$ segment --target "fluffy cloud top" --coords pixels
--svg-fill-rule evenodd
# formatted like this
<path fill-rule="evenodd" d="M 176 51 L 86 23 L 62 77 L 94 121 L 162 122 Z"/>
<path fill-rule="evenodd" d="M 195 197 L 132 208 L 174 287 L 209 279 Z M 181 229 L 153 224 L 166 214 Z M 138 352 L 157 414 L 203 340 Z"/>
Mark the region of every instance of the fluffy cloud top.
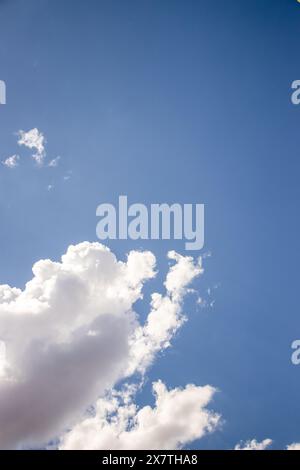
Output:
<path fill-rule="evenodd" d="M 36 127 L 26 132 L 21 129 L 18 133 L 19 138 L 17 143 L 21 146 L 24 146 L 37 152 L 32 155 L 32 157 L 38 165 L 42 165 L 44 161 L 45 155 L 45 138 L 42 132 L 40 132 Z"/>
<path fill-rule="evenodd" d="M 237 444 L 235 447 L 235 450 L 265 450 L 269 447 L 271 446 L 273 441 L 270 439 L 264 439 L 263 441 L 259 442 L 257 440 L 253 439 L 254 440 L 249 440 L 244 443 Z"/>
<path fill-rule="evenodd" d="M 199 387 L 190 384 L 183 389 L 178 388 L 168 391 L 163 382 L 159 381 L 153 384 L 153 389 L 156 399 L 154 407 L 146 406 L 138 410 L 132 401 L 130 395 L 113 393 L 97 402 L 95 416 L 86 418 L 64 437 L 60 449 L 79 449 L 92 450 L 109 449 L 113 450 L 138 449 L 176 449 L 216 429 L 219 421 L 219 416 L 205 409 L 212 398 L 215 391 L 211 386 Z"/>
<path fill-rule="evenodd" d="M 58 435 L 68 427 L 72 427 L 80 420 L 84 411 L 120 381 L 138 371 L 144 372 L 159 351 L 169 346 L 171 338 L 183 322 L 182 303 L 188 284 L 202 272 L 201 267 L 190 258 L 171 252 L 169 256 L 175 263 L 170 269 L 165 282 L 166 292 L 164 296 L 155 292 L 152 296 L 151 309 L 145 325 L 141 325 L 132 306 L 141 297 L 144 282 L 155 276 L 155 258 L 151 252 L 130 252 L 126 262 L 118 261 L 113 253 L 101 244 L 84 242 L 76 246 L 70 246 L 60 262 L 42 260 L 33 265 L 33 277 L 22 290 L 5 285 L 0 286 L 0 335 L 2 356 L 0 354 L 0 448 L 14 448 L 39 445 Z M 209 429 L 217 418 L 202 409 L 213 394 L 213 389 L 189 386 L 183 391 L 168 392 L 162 385 L 156 385 L 157 403 L 153 413 L 157 416 L 157 409 L 161 409 L 162 397 L 166 396 L 174 403 L 181 403 L 179 397 L 194 396 L 196 409 L 201 409 L 202 429 Z M 137 429 L 142 430 L 146 411 L 136 411 Z M 178 443 L 191 439 L 194 433 L 201 435 L 199 428 L 176 438 Z"/>

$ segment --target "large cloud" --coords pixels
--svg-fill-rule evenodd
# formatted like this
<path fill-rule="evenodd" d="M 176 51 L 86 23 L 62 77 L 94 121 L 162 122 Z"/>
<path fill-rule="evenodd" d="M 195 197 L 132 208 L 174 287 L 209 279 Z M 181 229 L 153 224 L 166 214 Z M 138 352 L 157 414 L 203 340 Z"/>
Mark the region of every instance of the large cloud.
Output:
<path fill-rule="evenodd" d="M 91 450 L 108 449 L 112 450 L 123 449 L 176 449 L 216 429 L 219 421 L 219 416 L 209 411 L 205 408 L 212 398 L 215 391 L 211 386 L 199 387 L 190 384 L 183 389 L 174 389 L 169 392 L 163 382 L 159 381 L 153 384 L 153 388 L 156 398 L 155 407 L 146 406 L 139 410 L 133 403 L 130 395 L 113 393 L 97 402 L 95 416 L 86 418 L 64 437 L 60 449 L 80 449 Z"/>
<path fill-rule="evenodd" d="M 120 380 L 138 371 L 144 372 L 158 351 L 168 346 L 173 335 L 183 321 L 181 306 L 188 284 L 202 272 L 200 265 L 190 257 L 183 257 L 173 252 L 168 255 L 175 263 L 170 269 L 165 282 L 166 291 L 165 295 L 153 293 L 151 311 L 144 326 L 140 324 L 132 306 L 142 295 L 143 282 L 155 276 L 155 257 L 149 252 L 131 252 L 126 262 L 121 262 L 102 244 L 85 242 L 75 246 L 70 246 L 60 263 L 42 259 L 33 266 L 33 279 L 27 283 L 24 291 L 4 285 L 0 286 L 0 338 L 2 342 L 0 360 L 0 448 L 12 448 L 42 444 L 76 422 L 84 410 Z"/>

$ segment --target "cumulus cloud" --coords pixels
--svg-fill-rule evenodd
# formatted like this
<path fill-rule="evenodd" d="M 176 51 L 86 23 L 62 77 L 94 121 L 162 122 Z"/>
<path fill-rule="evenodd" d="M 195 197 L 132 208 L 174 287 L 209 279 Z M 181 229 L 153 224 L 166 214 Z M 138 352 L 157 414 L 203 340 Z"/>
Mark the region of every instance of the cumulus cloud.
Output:
<path fill-rule="evenodd" d="M 300 450 L 300 443 L 295 443 L 291 444 L 287 446 L 287 450 Z"/>
<path fill-rule="evenodd" d="M 141 449 L 176 449 L 216 429 L 220 416 L 205 409 L 216 390 L 209 386 L 199 387 L 192 385 L 188 385 L 183 389 L 176 388 L 168 391 L 163 382 L 159 381 L 152 384 L 155 398 L 155 407 L 146 406 L 140 409 L 133 403 L 131 394 L 126 391 L 122 393 L 113 392 L 97 401 L 95 415 L 88 417 L 66 434 L 62 440 L 60 448 L 64 450 L 76 449 L 93 450 L 108 449 L 112 450 Z"/>
<path fill-rule="evenodd" d="M 263 441 L 259 442 L 257 440 L 253 439 L 254 440 L 249 440 L 243 443 L 243 442 L 240 443 L 235 446 L 235 450 L 265 450 L 269 447 L 271 446 L 273 441 L 270 439 L 264 439 Z"/>
<path fill-rule="evenodd" d="M 155 353 L 169 347 L 171 339 L 184 322 L 185 318 L 182 312 L 182 301 L 187 291 L 187 287 L 193 279 L 200 275 L 203 271 L 199 262 L 195 264 L 192 257 L 184 257 L 172 251 L 168 253 L 169 259 L 174 260 L 175 264 L 170 269 L 165 280 L 166 296 L 153 292 L 151 300 L 151 310 L 144 326 L 137 327 L 130 341 L 130 349 L 131 359 L 128 372 L 129 376 L 135 369 L 143 373 L 153 360 Z"/>
<path fill-rule="evenodd" d="M 2 161 L 2 164 L 8 168 L 15 168 L 19 164 L 18 162 L 20 158 L 18 154 L 17 156 L 16 154 L 9 157 Z"/>
<path fill-rule="evenodd" d="M 0 359 L 0 448 L 14 448 L 41 444 L 58 435 L 67 427 L 73 427 L 81 418 L 84 411 L 108 390 L 112 389 L 118 382 L 138 371 L 144 372 L 157 353 L 170 345 L 171 338 L 183 323 L 182 302 L 189 283 L 202 272 L 201 266 L 190 257 L 182 257 L 172 251 L 169 256 L 174 264 L 170 269 L 165 282 L 166 292 L 164 296 L 155 292 L 152 296 L 151 309 L 145 325 L 141 325 L 133 307 L 135 302 L 141 297 L 144 283 L 155 276 L 155 256 L 149 252 L 130 252 L 125 262 L 118 261 L 113 253 L 102 244 L 85 242 L 75 246 L 70 246 L 59 262 L 41 260 L 33 265 L 33 277 L 26 285 L 24 290 L 4 285 L 0 285 L 0 339 L 5 356 Z M 155 388 L 157 396 L 174 397 L 158 384 Z M 189 386 L 184 395 L 201 393 L 197 387 Z M 211 397 L 214 389 L 203 387 L 201 394 Z M 183 396 L 178 390 L 173 395 Z"/>
<path fill-rule="evenodd" d="M 0 341 L 0 379 L 5 376 L 6 372 L 6 366 L 7 368 L 6 359 L 6 347 L 4 342 L 2 341 Z"/>
<path fill-rule="evenodd" d="M 46 154 L 45 151 L 45 138 L 42 132 L 40 132 L 36 127 L 26 132 L 27 131 L 20 130 L 18 133 L 19 138 L 17 143 L 21 146 L 24 146 L 32 150 L 32 148 L 36 152 L 31 156 L 39 166 L 43 165 L 44 159 Z"/>

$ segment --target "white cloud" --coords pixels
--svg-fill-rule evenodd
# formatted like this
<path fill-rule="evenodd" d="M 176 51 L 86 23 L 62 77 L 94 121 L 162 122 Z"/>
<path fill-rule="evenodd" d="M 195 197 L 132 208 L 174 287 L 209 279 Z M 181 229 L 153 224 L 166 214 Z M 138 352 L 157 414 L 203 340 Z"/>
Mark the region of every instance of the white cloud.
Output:
<path fill-rule="evenodd" d="M 185 321 L 181 306 L 184 296 L 187 292 L 187 287 L 193 279 L 200 275 L 203 271 L 199 263 L 194 263 L 193 257 L 184 257 L 172 251 L 168 253 L 169 259 L 174 260 L 175 264 L 170 269 L 165 280 L 166 295 L 164 296 L 158 293 L 152 293 L 151 310 L 146 321 L 145 325 L 137 327 L 130 341 L 130 349 L 131 359 L 129 366 L 128 374 L 132 374 L 134 370 L 138 370 L 143 373 L 153 360 L 155 353 L 169 347 L 171 339 Z"/>
<path fill-rule="evenodd" d="M 88 417 L 73 428 L 71 432 L 67 433 L 62 440 L 61 449 L 67 450 L 74 449 L 94 450 L 107 449 L 113 450 L 138 449 L 176 449 L 203 436 L 207 433 L 215 430 L 219 422 L 219 416 L 206 409 L 216 390 L 210 386 L 200 387 L 193 385 L 188 385 L 183 389 L 176 388 L 169 391 L 162 382 L 158 381 L 153 384 L 153 390 L 156 398 L 154 407 L 146 406 L 140 409 L 134 404 L 130 393 L 120 394 L 113 392 L 104 398 L 97 401 L 95 416 Z"/>
<path fill-rule="evenodd" d="M 57 156 L 57 157 L 51 160 L 48 164 L 49 167 L 57 167 L 60 159 L 62 158 L 59 156 Z"/>
<path fill-rule="evenodd" d="M 2 161 L 2 164 L 7 167 L 10 168 L 16 168 L 14 167 L 18 166 L 18 162 L 20 158 L 18 154 L 17 156 L 16 154 L 9 157 Z"/>
<path fill-rule="evenodd" d="M 249 440 L 243 443 L 242 441 L 240 444 L 235 445 L 235 450 L 264 450 L 271 446 L 273 441 L 270 439 L 264 439 L 263 441 L 259 442 L 257 440 L 253 439 L 254 440 Z"/>
<path fill-rule="evenodd" d="M 155 256 L 149 252 L 131 252 L 126 262 L 118 261 L 112 252 L 101 244 L 85 242 L 75 246 L 70 246 L 60 262 L 41 260 L 33 265 L 33 277 L 22 290 L 5 285 L 0 285 L 0 340 L 5 343 L 6 356 L 2 363 L 2 377 L 0 381 L 0 449 L 41 444 L 58 435 L 68 426 L 72 427 L 80 418 L 85 410 L 119 381 L 138 371 L 144 372 L 158 351 L 169 346 L 172 337 L 183 321 L 181 305 L 189 283 L 202 272 L 200 266 L 189 257 L 182 257 L 172 252 L 169 257 L 176 262 L 167 275 L 165 296 L 156 293 L 152 295 L 152 307 L 145 325 L 141 325 L 133 308 L 134 303 L 142 296 L 143 282 L 155 276 Z M 195 390 L 187 388 L 191 394 Z"/>
<path fill-rule="evenodd" d="M 6 346 L 4 342 L 2 341 L 0 341 L 0 379 L 6 375 L 6 370 L 7 366 L 6 359 Z"/>
<path fill-rule="evenodd" d="M 295 443 L 291 444 L 287 446 L 287 450 L 300 450 L 300 443 Z"/>
<path fill-rule="evenodd" d="M 72 175 L 72 170 L 68 170 L 66 175 L 63 176 L 63 180 L 66 181 L 70 180 Z"/>
<path fill-rule="evenodd" d="M 21 129 L 18 133 L 19 138 L 18 143 L 20 146 L 24 146 L 37 152 L 32 155 L 32 157 L 38 165 L 42 166 L 44 161 L 45 155 L 45 138 L 42 132 L 40 132 L 36 127 L 26 132 Z"/>

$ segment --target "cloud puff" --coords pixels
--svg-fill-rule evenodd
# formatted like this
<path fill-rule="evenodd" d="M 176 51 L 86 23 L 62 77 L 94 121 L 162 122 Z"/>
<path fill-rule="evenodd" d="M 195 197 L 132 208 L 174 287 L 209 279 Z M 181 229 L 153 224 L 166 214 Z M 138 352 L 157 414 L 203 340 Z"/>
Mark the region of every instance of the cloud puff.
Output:
<path fill-rule="evenodd" d="M 2 161 L 2 164 L 8 168 L 14 168 L 18 166 L 18 162 L 20 158 L 18 154 L 17 156 L 16 154 L 9 157 Z"/>
<path fill-rule="evenodd" d="M 43 164 L 46 153 L 45 152 L 45 138 L 42 132 L 40 132 L 36 127 L 26 132 L 21 129 L 18 133 L 19 138 L 18 143 L 20 146 L 24 146 L 37 152 L 32 155 L 32 157 L 40 167 Z"/>
<path fill-rule="evenodd" d="M 287 446 L 287 450 L 300 450 L 300 443 L 295 443 L 291 444 Z"/>
<path fill-rule="evenodd" d="M 95 416 L 88 417 L 66 434 L 62 440 L 60 448 L 65 450 L 76 449 L 93 450 L 108 449 L 112 450 L 137 449 L 176 449 L 216 429 L 219 421 L 219 416 L 205 409 L 216 390 L 210 386 L 200 387 L 193 385 L 188 385 L 183 389 L 176 388 L 168 391 L 162 381 L 153 383 L 153 390 L 156 398 L 154 407 L 146 406 L 140 409 L 134 404 L 130 393 L 119 393 L 113 392 L 104 398 L 98 400 L 95 409 Z"/>
<path fill-rule="evenodd" d="M 264 439 L 263 441 L 259 442 L 257 440 L 253 439 L 254 440 L 249 440 L 243 443 L 242 441 L 240 444 L 235 445 L 235 450 L 264 450 L 271 446 L 273 441 L 270 439 Z"/>
<path fill-rule="evenodd" d="M 156 293 L 152 295 L 151 310 L 145 325 L 141 325 L 132 306 L 141 297 L 144 282 L 155 276 L 155 256 L 149 252 L 130 252 L 126 262 L 118 261 L 113 253 L 102 244 L 85 242 L 75 246 L 70 246 L 60 262 L 42 260 L 33 265 L 33 277 L 26 285 L 24 290 L 4 285 L 0 285 L 0 340 L 5 347 L 5 358 L 0 359 L 0 369 L 2 373 L 0 380 L 0 448 L 14 448 L 41 444 L 58 435 L 67 427 L 72 427 L 80 418 L 87 407 L 96 402 L 97 398 L 116 385 L 119 381 L 138 371 L 143 372 L 160 350 L 169 346 L 172 336 L 182 323 L 181 304 L 189 283 L 203 271 L 190 257 L 185 258 L 172 252 L 169 256 L 176 263 L 170 269 L 166 279 L 166 296 Z"/>

